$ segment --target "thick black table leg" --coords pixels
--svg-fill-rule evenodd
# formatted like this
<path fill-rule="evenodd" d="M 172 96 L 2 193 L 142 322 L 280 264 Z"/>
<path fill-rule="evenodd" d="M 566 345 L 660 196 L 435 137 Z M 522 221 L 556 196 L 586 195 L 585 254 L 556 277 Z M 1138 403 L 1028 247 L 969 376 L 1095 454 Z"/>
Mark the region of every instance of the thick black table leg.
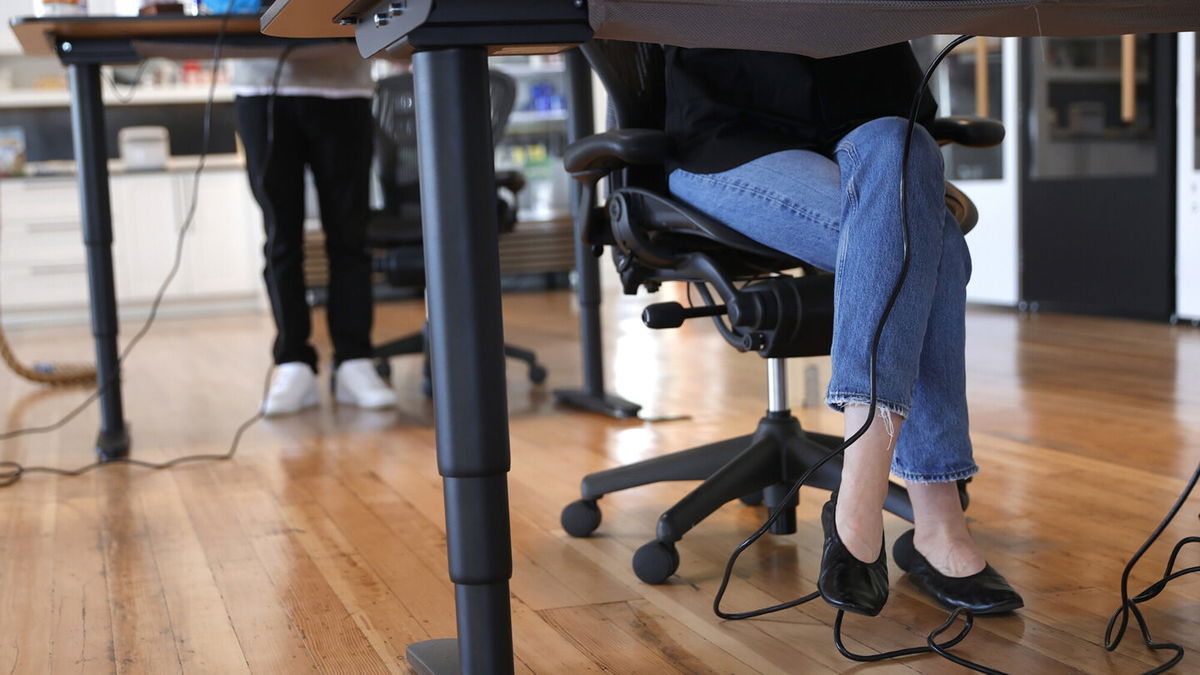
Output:
<path fill-rule="evenodd" d="M 409 664 L 419 673 L 512 673 L 514 668 L 508 581 L 513 574 L 506 474 L 510 465 L 499 271 L 498 235 L 490 122 L 489 83 L 486 51 L 482 46 L 419 51 L 413 57 L 430 336 L 439 470 L 444 478 L 447 540 L 451 580 L 456 584 L 458 650 L 451 650 L 443 639 L 409 645 Z"/>
<path fill-rule="evenodd" d="M 128 455 L 129 441 L 123 410 L 117 342 L 118 328 L 112 256 L 112 232 L 104 112 L 98 64 L 75 63 L 68 65 L 74 150 L 79 178 L 82 224 L 87 256 L 92 327 L 95 345 L 97 385 L 101 388 L 100 402 L 101 418 L 96 450 L 103 461 Z"/>
<path fill-rule="evenodd" d="M 635 417 L 641 409 L 639 405 L 605 392 L 601 333 L 600 306 L 601 299 L 598 262 L 591 249 L 583 240 L 582 223 L 578 211 L 584 208 L 592 208 L 594 204 L 583 205 L 580 198 L 581 188 L 575 180 L 571 183 L 571 202 L 575 227 L 575 250 L 583 371 L 583 389 L 555 389 L 556 399 L 561 403 L 619 418 Z M 569 143 L 594 133 L 591 71 L 580 49 L 573 49 L 566 54 L 569 120 L 568 137 Z"/>

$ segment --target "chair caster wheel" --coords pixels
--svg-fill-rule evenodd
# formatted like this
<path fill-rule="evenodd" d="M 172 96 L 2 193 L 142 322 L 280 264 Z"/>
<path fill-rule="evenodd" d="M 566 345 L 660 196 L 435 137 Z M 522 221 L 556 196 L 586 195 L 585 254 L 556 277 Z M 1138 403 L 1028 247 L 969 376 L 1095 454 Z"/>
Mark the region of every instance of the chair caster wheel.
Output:
<path fill-rule="evenodd" d="M 529 380 L 534 384 L 542 384 L 547 378 L 548 372 L 546 368 L 539 364 L 534 364 L 529 369 Z"/>
<path fill-rule="evenodd" d="M 430 379 L 427 378 L 422 380 L 421 387 L 422 392 L 426 398 L 433 398 L 433 388 L 432 383 Z"/>
<path fill-rule="evenodd" d="M 392 369 L 388 359 L 380 359 L 376 361 L 375 368 L 378 375 L 386 382 L 391 383 Z"/>
<path fill-rule="evenodd" d="M 560 522 L 563 528 L 570 536 L 579 538 L 586 537 L 596 530 L 601 522 L 602 514 L 595 500 L 584 500 L 580 499 L 569 504 L 563 509 L 560 518 Z"/>
<path fill-rule="evenodd" d="M 753 507 L 762 505 L 763 501 L 763 495 L 761 491 L 759 491 L 740 497 L 739 500 L 742 504 Z"/>
<path fill-rule="evenodd" d="M 673 543 L 665 543 L 658 541 L 652 541 L 641 547 L 635 553 L 633 559 L 633 568 L 636 575 L 642 582 L 655 585 L 663 583 L 677 570 L 680 562 L 678 551 Z"/>

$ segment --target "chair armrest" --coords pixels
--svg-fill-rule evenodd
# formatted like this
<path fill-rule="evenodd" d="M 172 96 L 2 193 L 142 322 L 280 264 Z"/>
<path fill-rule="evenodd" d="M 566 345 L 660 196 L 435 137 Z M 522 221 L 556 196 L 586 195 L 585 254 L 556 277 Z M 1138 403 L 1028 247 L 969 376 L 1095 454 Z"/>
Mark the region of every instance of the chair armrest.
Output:
<path fill-rule="evenodd" d="M 567 171 L 572 174 L 599 172 L 607 173 L 631 165 L 650 165 L 663 163 L 671 154 L 673 145 L 669 136 L 664 131 L 645 129 L 615 129 L 578 140 L 568 146 L 564 154 L 564 164 Z"/>
<path fill-rule="evenodd" d="M 966 116 L 954 116 L 950 117 L 936 118 L 930 128 L 931 133 L 940 145 L 952 143 L 967 147 L 984 148 L 999 145 L 1005 137 L 1005 130 L 1003 125 L 998 121 L 986 118 Z"/>

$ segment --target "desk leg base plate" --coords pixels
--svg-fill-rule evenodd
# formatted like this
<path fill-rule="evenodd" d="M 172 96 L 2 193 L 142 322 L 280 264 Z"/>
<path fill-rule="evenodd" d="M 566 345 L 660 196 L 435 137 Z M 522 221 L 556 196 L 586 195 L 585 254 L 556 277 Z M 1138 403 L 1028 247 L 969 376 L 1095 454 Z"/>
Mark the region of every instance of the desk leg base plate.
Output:
<path fill-rule="evenodd" d="M 641 409 L 640 405 L 629 401 L 618 396 L 604 393 L 595 394 L 579 389 L 558 389 L 554 391 L 555 398 L 558 403 L 619 419 L 636 418 Z"/>
<path fill-rule="evenodd" d="M 97 436 L 95 444 L 95 450 L 101 462 L 106 462 L 128 457 L 131 442 L 127 424 L 118 431 L 100 431 Z"/>
<path fill-rule="evenodd" d="M 461 672 L 459 656 L 458 638 L 444 638 L 419 642 L 408 645 L 406 655 L 409 666 L 417 675 L 457 675 Z"/>

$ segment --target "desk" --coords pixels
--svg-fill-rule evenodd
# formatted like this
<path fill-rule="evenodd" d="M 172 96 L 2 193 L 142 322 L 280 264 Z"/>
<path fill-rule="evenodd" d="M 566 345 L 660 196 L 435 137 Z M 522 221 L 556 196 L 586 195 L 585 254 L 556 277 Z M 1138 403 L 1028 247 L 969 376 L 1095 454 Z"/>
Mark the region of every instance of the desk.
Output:
<path fill-rule="evenodd" d="M 364 56 L 383 48 L 412 51 L 418 103 L 417 119 L 437 433 L 439 472 L 443 475 L 450 576 L 456 587 L 458 641 L 433 641 L 409 646 L 410 664 L 420 672 L 509 673 L 513 668 L 508 583 L 512 569 L 506 475 L 510 461 L 507 429 L 495 215 L 486 187 L 493 184 L 493 163 L 474 161 L 490 155 L 486 57 L 490 53 L 543 53 L 597 37 L 698 46 L 792 51 L 798 44 L 812 57 L 852 52 L 935 33 L 967 33 L 1001 36 L 1088 35 L 1197 29 L 1200 25 L 1200 3 L 1195 0 L 1140 0 L 1136 2 L 1077 0 L 879 0 L 850 3 L 839 0 L 599 0 L 551 3 L 546 0 L 438 0 L 381 1 L 377 0 L 277 0 L 264 17 L 264 32 L 282 36 L 311 37 L 352 24 Z M 844 25 L 856 26 L 852 33 L 837 30 Z"/>
<path fill-rule="evenodd" d="M 222 58 L 242 56 L 269 56 L 296 42 L 260 34 L 258 16 L 204 17 L 152 16 L 144 17 L 55 17 L 14 19 L 12 26 L 25 54 L 32 56 L 57 56 L 68 69 L 74 151 L 79 179 L 82 225 L 87 258 L 92 331 L 95 345 L 97 382 L 100 387 L 100 425 L 95 449 L 102 460 L 127 456 L 131 438 L 124 418 L 117 339 L 118 325 L 112 257 L 112 230 L 104 112 L 100 75 L 101 64 L 134 63 L 149 57 L 211 59 L 216 41 L 224 26 Z M 334 28 L 328 38 L 349 37 L 349 29 L 340 32 Z"/>
<path fill-rule="evenodd" d="M 134 17 L 55 17 L 14 19 L 12 28 L 27 56 L 56 56 L 69 68 L 74 150 L 79 166 L 81 211 L 88 263 L 89 293 L 100 396 L 101 421 L 95 449 L 103 460 L 127 456 L 131 439 L 124 418 L 117 342 L 118 326 L 115 293 L 113 286 L 112 233 L 103 108 L 99 75 L 99 65 L 137 62 L 150 57 L 210 59 L 225 17 L 162 16 Z M 581 390 L 557 390 L 557 398 L 577 406 L 608 411 L 624 417 L 636 414 L 637 406 L 604 392 L 599 323 L 599 287 L 597 263 L 587 247 L 577 246 L 576 262 L 580 281 L 581 331 L 583 335 L 584 385 Z M 265 36 L 259 30 L 258 16 L 228 16 L 222 57 L 271 56 L 295 40 Z M 571 140 L 591 134 L 590 71 L 577 54 L 568 60 L 568 81 L 574 110 L 589 111 L 571 119 Z M 321 25 L 320 38 L 353 38 L 354 26 Z"/>

